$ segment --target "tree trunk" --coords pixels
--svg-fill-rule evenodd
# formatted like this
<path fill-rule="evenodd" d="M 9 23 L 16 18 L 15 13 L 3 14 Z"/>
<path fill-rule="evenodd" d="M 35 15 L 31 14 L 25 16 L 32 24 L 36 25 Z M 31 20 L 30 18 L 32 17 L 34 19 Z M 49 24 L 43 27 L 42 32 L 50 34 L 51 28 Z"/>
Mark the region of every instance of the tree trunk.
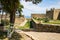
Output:
<path fill-rule="evenodd" d="M 7 12 L 5 15 L 5 21 L 7 18 Z"/>
<path fill-rule="evenodd" d="M 2 9 L 1 19 L 1 23 L 2 25 L 3 15 L 3 11 Z"/>
<path fill-rule="evenodd" d="M 14 26 L 15 20 L 15 12 L 11 12 L 13 13 L 10 13 L 10 27 L 11 25 Z"/>
<path fill-rule="evenodd" d="M 10 39 L 13 31 L 14 31 L 14 27 L 15 19 L 15 11 L 12 11 L 10 14 L 10 26 L 8 32 L 8 36 Z"/>

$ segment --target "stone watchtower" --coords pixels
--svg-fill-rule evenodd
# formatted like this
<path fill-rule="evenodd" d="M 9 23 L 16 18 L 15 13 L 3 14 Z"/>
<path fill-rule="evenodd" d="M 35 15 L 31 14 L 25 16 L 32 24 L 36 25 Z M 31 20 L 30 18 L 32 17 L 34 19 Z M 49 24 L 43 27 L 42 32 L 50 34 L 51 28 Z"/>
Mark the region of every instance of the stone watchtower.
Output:
<path fill-rule="evenodd" d="M 56 9 L 54 8 L 50 10 L 46 10 L 46 14 L 47 18 L 55 20 L 60 20 L 60 9 Z"/>

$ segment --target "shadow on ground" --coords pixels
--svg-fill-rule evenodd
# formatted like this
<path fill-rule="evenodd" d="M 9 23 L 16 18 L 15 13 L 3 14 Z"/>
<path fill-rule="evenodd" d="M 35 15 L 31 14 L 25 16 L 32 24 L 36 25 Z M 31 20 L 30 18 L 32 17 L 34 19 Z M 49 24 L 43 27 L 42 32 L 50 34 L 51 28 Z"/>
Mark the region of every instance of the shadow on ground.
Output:
<path fill-rule="evenodd" d="M 11 38 L 8 39 L 10 40 L 21 40 L 22 36 L 19 34 L 15 32 L 13 33 Z"/>
<path fill-rule="evenodd" d="M 15 32 L 13 33 L 11 38 L 8 39 L 7 36 L 7 32 L 4 32 L 0 31 L 0 39 L 5 40 L 7 37 L 7 40 L 21 40 L 22 36 L 19 34 Z"/>
<path fill-rule="evenodd" d="M 5 39 L 7 36 L 7 32 L 3 31 L 0 31 L 0 39 Z"/>
<path fill-rule="evenodd" d="M 60 31 L 56 31 L 54 32 L 55 31 L 50 31 L 46 30 L 48 31 L 42 30 L 38 31 L 35 29 L 24 29 L 21 31 L 30 32 L 42 32 L 53 33 L 60 33 Z"/>

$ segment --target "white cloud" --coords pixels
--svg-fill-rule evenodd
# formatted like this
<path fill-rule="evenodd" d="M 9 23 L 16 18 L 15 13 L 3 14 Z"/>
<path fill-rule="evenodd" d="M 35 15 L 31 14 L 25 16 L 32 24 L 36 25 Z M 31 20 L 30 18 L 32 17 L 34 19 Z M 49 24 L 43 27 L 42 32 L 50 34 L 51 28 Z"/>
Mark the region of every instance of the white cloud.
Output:
<path fill-rule="evenodd" d="M 45 4 L 47 6 L 43 6 L 44 3 L 40 4 L 42 5 L 36 5 L 31 3 L 33 2 L 26 2 L 22 0 L 21 3 L 24 7 L 23 12 L 24 15 L 31 15 L 31 13 L 45 13 L 46 11 L 46 9 L 56 8 L 60 8 L 60 1 L 55 4 L 49 4 L 49 7 L 47 3 L 47 5 Z"/>
<path fill-rule="evenodd" d="M 31 3 L 33 2 L 29 2 L 21 1 L 21 4 L 24 6 L 23 13 L 25 16 L 31 16 L 31 13 L 40 13 L 43 12 L 41 13 L 45 12 L 46 8 L 45 10 L 45 6 L 44 8 L 34 4 Z"/>
<path fill-rule="evenodd" d="M 25 9 L 27 9 L 33 12 L 35 11 L 38 12 L 36 11 L 41 11 L 42 9 L 42 8 L 36 5 L 32 4 L 32 2 L 29 2 L 21 1 L 21 4 L 23 4 Z"/>

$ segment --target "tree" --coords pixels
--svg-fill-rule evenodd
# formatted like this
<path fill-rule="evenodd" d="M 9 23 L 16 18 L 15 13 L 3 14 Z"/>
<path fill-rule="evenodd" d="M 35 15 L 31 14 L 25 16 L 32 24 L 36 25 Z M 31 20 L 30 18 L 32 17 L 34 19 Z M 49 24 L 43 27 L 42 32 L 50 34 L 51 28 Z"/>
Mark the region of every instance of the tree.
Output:
<path fill-rule="evenodd" d="M 23 5 L 20 4 L 20 6 L 17 10 L 19 13 L 19 17 L 23 16 L 22 15 L 21 11 L 22 13 L 22 8 L 24 8 Z"/>
<path fill-rule="evenodd" d="M 15 20 L 15 13 L 17 9 L 18 8 L 20 3 L 19 0 L 1 0 L 1 2 L 3 6 L 3 10 L 4 10 L 10 14 L 10 23 L 13 24 L 14 24 Z"/>
<path fill-rule="evenodd" d="M 18 8 L 19 8 L 19 12 L 21 13 L 22 8 L 19 8 L 19 7 L 21 7 L 20 0 L 0 0 L 2 6 L 3 5 L 3 9 L 1 9 L 10 14 L 10 28 L 12 29 L 10 31 L 8 31 L 8 36 L 10 34 L 13 32 L 12 30 L 14 29 L 11 28 L 12 27 L 14 26 L 14 22 L 15 22 L 15 14 Z M 33 0 L 25 0 L 25 1 L 32 1 L 32 3 L 36 4 L 42 1 L 41 0 L 35 0 L 33 1 Z M 11 24 L 12 24 L 12 25 Z M 12 32 L 11 31 L 12 31 Z M 11 32 L 11 33 L 10 32 Z M 10 35 L 11 36 L 11 35 Z"/>
<path fill-rule="evenodd" d="M 10 14 L 10 23 L 13 24 L 14 24 L 15 20 L 15 15 L 16 11 L 21 5 L 20 4 L 20 0 L 0 0 L 2 5 L 3 5 L 3 10 L 4 10 Z M 32 1 L 32 3 L 36 4 L 42 1 L 40 0 L 24 0 L 27 1 Z M 23 9 L 20 9 L 20 13 L 21 11 Z"/>
<path fill-rule="evenodd" d="M 3 19 L 3 11 L 2 9 L 1 20 L 1 24 L 4 24 L 2 23 Z"/>
<path fill-rule="evenodd" d="M 41 2 L 43 0 L 25 0 L 27 3 L 29 1 L 33 3 L 33 4 L 37 4 Z"/>

